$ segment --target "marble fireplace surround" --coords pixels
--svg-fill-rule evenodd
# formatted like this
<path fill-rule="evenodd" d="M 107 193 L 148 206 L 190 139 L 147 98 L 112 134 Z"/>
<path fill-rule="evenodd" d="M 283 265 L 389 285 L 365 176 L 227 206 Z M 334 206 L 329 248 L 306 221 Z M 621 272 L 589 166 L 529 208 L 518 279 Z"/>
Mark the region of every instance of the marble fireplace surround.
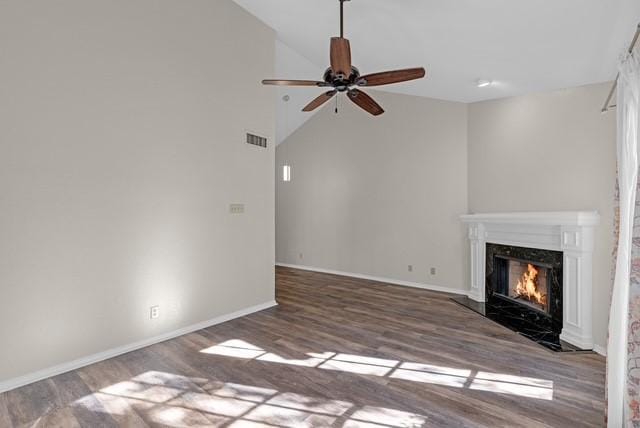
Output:
<path fill-rule="evenodd" d="M 525 212 L 470 214 L 461 216 L 461 220 L 468 225 L 468 236 L 470 243 L 470 258 L 471 280 L 469 298 L 478 302 L 485 302 L 485 257 L 486 243 L 552 250 L 563 252 L 563 326 L 560 339 L 582 349 L 593 349 L 592 322 L 592 265 L 594 238 L 594 228 L 599 224 L 600 218 L 596 211 L 564 211 L 560 212 Z"/>

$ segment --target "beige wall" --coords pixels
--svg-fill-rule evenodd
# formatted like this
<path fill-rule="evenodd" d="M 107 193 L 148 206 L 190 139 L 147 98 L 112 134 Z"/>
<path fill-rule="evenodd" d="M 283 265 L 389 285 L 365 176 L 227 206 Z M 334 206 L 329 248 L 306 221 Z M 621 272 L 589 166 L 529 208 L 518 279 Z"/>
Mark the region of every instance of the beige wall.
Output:
<path fill-rule="evenodd" d="M 51 1 L 12 0 L 0 2 L 0 350 L 0 381 L 166 332 L 273 299 L 274 224 L 273 149 L 263 150 L 243 143 L 245 128 L 273 137 L 275 120 L 272 91 L 259 86 L 259 80 L 273 74 L 275 33 L 229 0 L 117 0 L 103 1 L 65 0 Z M 229 203 L 246 203 L 245 215 L 229 215 Z M 149 320 L 149 306 L 160 305 L 161 319 Z"/>
<path fill-rule="evenodd" d="M 594 286 L 593 301 L 594 337 L 597 345 L 606 346 L 606 330 L 608 315 L 612 243 L 613 205 L 615 178 L 615 112 L 604 115 L 599 110 L 611 85 L 599 84 L 540 94 L 477 103 L 469 105 L 469 212 L 588 210 L 598 210 L 601 216 L 601 223 L 597 230 L 594 255 Z"/>
<path fill-rule="evenodd" d="M 467 108 L 465 104 L 370 91 L 386 110 L 385 115 L 375 118 L 356 107 L 343 96 L 339 99 L 340 112 L 336 116 L 332 102 L 277 147 L 276 163 L 278 175 L 276 194 L 276 245 L 278 262 L 370 275 L 459 289 L 466 288 L 467 270 L 460 267 L 466 253 L 465 233 L 458 217 L 467 211 Z M 293 165 L 293 179 L 290 183 L 281 181 L 281 167 L 285 161 Z M 436 275 L 430 275 L 430 267 L 436 267 Z M 413 272 L 406 269 L 411 263 Z"/>

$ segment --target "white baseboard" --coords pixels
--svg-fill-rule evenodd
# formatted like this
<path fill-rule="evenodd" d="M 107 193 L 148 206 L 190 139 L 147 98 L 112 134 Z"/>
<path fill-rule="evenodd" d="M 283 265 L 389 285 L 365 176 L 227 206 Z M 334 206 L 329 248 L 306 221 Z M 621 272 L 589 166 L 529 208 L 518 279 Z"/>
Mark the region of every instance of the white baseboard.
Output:
<path fill-rule="evenodd" d="M 607 352 L 607 348 L 596 344 L 594 344 L 593 349 L 593 351 L 602 356 L 605 356 L 606 358 Z"/>
<path fill-rule="evenodd" d="M 4 392 L 35 382 L 111 358 L 139 349 L 202 329 L 256 312 L 270 308 L 277 305 L 277 301 L 274 300 L 243 309 L 166 333 L 146 339 L 84 357 L 68 362 L 4 381 L 0 382 L 0 393 Z"/>
<path fill-rule="evenodd" d="M 562 330 L 559 336 L 560 340 L 568 343 L 574 346 L 579 349 L 590 350 L 594 349 L 594 342 L 591 336 L 585 338 L 575 333 L 571 330 L 565 326 Z"/>
<path fill-rule="evenodd" d="M 301 265 L 281 263 L 276 263 L 276 266 L 286 267 L 303 270 L 349 277 L 374 281 L 422 289 L 459 295 L 467 295 L 468 291 L 461 290 L 440 286 L 414 282 L 374 276 L 363 274 L 340 271 Z"/>

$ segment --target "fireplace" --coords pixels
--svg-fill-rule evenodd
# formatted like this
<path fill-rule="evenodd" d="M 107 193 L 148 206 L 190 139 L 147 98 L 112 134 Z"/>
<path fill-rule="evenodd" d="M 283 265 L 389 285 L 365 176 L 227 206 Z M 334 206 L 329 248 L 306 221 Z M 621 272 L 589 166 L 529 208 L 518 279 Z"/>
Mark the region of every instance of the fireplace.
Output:
<path fill-rule="evenodd" d="M 531 337 L 536 335 L 544 341 L 554 337 L 559 345 L 548 346 L 555 350 L 565 350 L 564 344 L 568 344 L 579 350 L 593 350 L 592 290 L 593 276 L 592 268 L 595 229 L 599 223 L 599 214 L 594 211 L 561 211 L 557 212 L 517 212 L 477 213 L 464 215 L 460 218 L 467 226 L 469 245 L 469 256 L 470 279 L 468 296 L 460 296 L 459 303 L 483 315 L 512 326 L 519 331 L 525 330 Z M 505 271 L 528 268 L 530 263 L 539 273 L 533 283 L 533 289 L 546 296 L 546 302 L 531 301 L 537 294 L 528 292 L 526 298 L 506 282 Z M 515 263 L 506 263 L 505 259 L 511 262 L 522 262 L 518 269 Z"/>
<path fill-rule="evenodd" d="M 486 243 L 486 308 L 487 316 L 504 325 L 548 347 L 560 346 L 559 336 L 562 331 L 562 280 L 563 252 L 557 251 Z"/>
<path fill-rule="evenodd" d="M 550 266 L 531 261 L 521 260 L 503 256 L 495 256 L 493 263 L 497 275 L 496 288 L 494 292 L 502 297 L 507 298 L 547 314 L 549 313 L 550 288 L 549 284 L 550 276 Z"/>

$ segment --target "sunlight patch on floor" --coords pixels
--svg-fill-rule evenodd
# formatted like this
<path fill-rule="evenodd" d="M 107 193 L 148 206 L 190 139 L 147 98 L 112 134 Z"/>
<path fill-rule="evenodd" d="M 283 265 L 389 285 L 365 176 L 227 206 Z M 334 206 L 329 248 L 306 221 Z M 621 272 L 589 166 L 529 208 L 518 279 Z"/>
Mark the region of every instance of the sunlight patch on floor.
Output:
<path fill-rule="evenodd" d="M 329 352 L 303 354 L 308 358 L 294 359 L 286 358 L 239 339 L 232 339 L 202 350 L 201 353 L 276 363 L 338 371 L 361 375 L 388 377 L 394 379 L 488 392 L 513 395 L 544 400 L 553 400 L 553 381 L 507 374 L 493 373 L 411 362 L 402 362 L 395 360 L 349 354 Z"/>
<path fill-rule="evenodd" d="M 108 414 L 118 421 L 132 420 L 141 417 L 145 420 L 167 427 L 214 427 L 219 426 L 242 427 L 276 427 L 289 428 L 330 426 L 336 423 L 343 427 L 398 428 L 422 428 L 428 420 L 426 416 L 398 410 L 366 405 L 360 406 L 348 401 L 331 400 L 289 392 L 280 392 L 274 389 L 228 382 L 218 382 L 200 378 L 194 378 L 163 372 L 149 371 L 125 381 L 108 386 L 99 391 L 76 400 L 72 406 L 98 413 Z"/>

